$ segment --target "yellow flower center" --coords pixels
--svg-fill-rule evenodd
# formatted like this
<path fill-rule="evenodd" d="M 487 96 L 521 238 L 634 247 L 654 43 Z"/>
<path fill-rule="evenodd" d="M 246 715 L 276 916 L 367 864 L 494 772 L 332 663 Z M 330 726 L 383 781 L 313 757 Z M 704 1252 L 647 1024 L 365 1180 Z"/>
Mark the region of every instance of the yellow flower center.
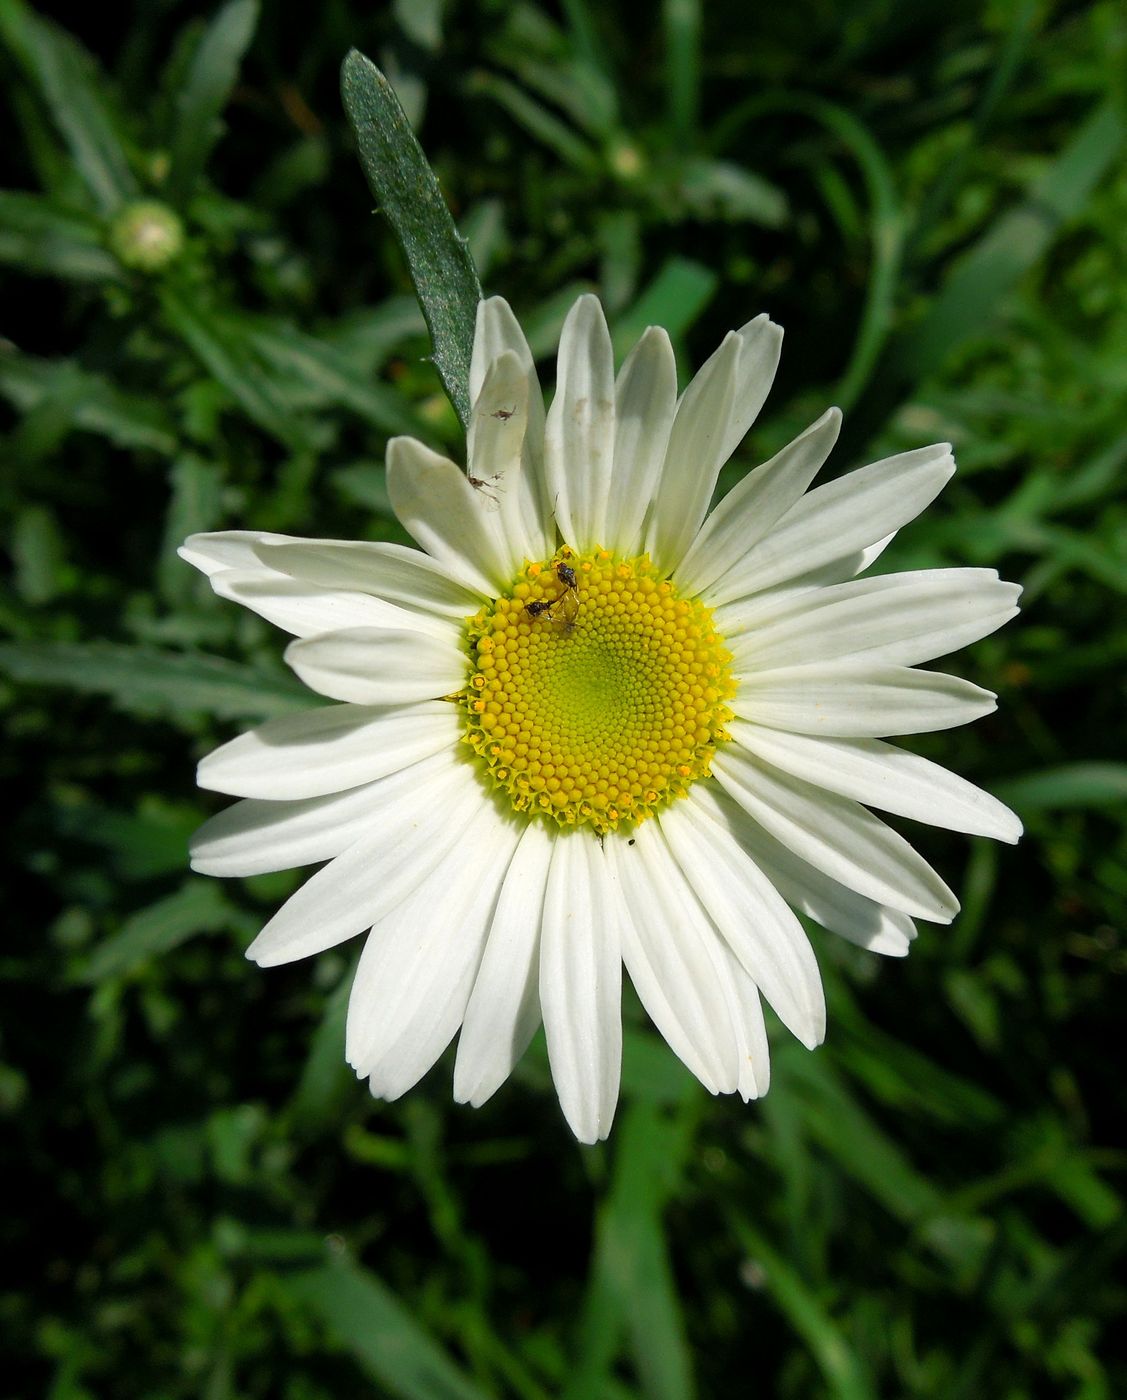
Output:
<path fill-rule="evenodd" d="M 482 759 L 488 779 L 520 812 L 545 816 L 563 827 L 590 826 L 600 835 L 644 820 L 709 773 L 711 760 L 732 713 L 724 703 L 736 690 L 729 671 L 731 659 L 714 627 L 710 610 L 696 600 L 679 597 L 670 582 L 659 577 L 647 555 L 621 561 L 603 549 L 578 557 L 565 548 L 548 562 L 527 564 L 507 593 L 467 621 L 470 679 L 459 699 L 466 709 L 466 740 Z"/>

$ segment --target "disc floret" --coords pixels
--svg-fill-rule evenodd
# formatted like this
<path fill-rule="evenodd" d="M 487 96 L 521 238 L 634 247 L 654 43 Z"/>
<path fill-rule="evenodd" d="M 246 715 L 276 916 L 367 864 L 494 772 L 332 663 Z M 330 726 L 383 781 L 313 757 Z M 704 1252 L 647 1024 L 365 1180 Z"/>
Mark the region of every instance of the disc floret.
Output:
<path fill-rule="evenodd" d="M 470 679 L 460 698 L 466 712 L 466 741 L 479 756 L 489 781 L 517 811 L 549 819 L 563 828 L 589 826 L 599 835 L 634 825 L 685 793 L 693 782 L 708 775 L 716 746 L 728 737 L 725 726 L 732 717 L 726 703 L 736 689 L 730 673 L 731 657 L 714 627 L 711 612 L 697 599 L 679 597 L 670 580 L 661 577 L 647 555 L 622 560 L 605 549 L 578 556 L 565 547 L 548 561 L 527 563 L 508 592 L 467 620 Z"/>

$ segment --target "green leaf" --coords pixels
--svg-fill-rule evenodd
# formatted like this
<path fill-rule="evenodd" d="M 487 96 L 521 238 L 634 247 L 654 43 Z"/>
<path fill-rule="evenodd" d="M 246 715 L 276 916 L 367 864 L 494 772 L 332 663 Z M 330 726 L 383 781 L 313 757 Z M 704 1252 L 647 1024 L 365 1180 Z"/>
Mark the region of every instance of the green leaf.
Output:
<path fill-rule="evenodd" d="M 761 1232 L 741 1217 L 733 1215 L 732 1222 L 735 1235 L 748 1256 L 748 1261 L 757 1274 L 761 1273 L 765 1289 L 809 1349 L 811 1356 L 822 1372 L 835 1400 L 876 1400 L 877 1393 L 866 1376 L 859 1357 L 844 1333 L 817 1295 L 783 1254 L 772 1246 Z"/>
<path fill-rule="evenodd" d="M 699 115 L 702 9 L 700 0 L 662 0 L 662 16 L 665 46 L 666 88 L 670 128 L 676 143 L 691 143 L 697 138 Z"/>
<path fill-rule="evenodd" d="M 304 708 L 313 703 L 311 694 L 295 680 L 213 656 L 159 651 L 151 648 L 110 643 L 29 642 L 25 643 L 0 643 L 0 673 L 27 684 L 59 685 L 81 692 L 106 694 L 129 714 L 165 716 L 207 714 L 230 719 L 262 719 Z"/>
<path fill-rule="evenodd" d="M 253 35 L 258 17 L 258 0 L 229 0 L 207 27 L 194 54 L 184 84 L 176 98 L 175 121 L 170 150 L 170 191 L 174 202 L 181 204 L 191 195 L 203 172 L 209 155 L 221 132 L 219 118 L 228 101 L 244 55 Z"/>
<path fill-rule="evenodd" d="M 311 1044 L 297 1087 L 288 1105 L 288 1114 L 297 1131 L 312 1135 L 322 1130 L 337 1114 L 344 1094 L 355 1081 L 345 1059 L 345 1033 L 348 1005 L 355 968 L 350 966 L 326 1001 L 321 1022 L 313 1033 Z"/>
<path fill-rule="evenodd" d="M 215 529 L 223 518 L 223 472 L 220 465 L 186 454 L 174 463 L 170 472 L 171 496 L 167 510 L 158 571 L 158 582 L 161 596 L 172 602 L 182 599 L 185 591 L 184 563 L 175 552 L 189 535 Z"/>
<path fill-rule="evenodd" d="M 176 449 L 175 429 L 159 401 L 127 392 L 101 376 L 85 370 L 70 360 L 44 360 L 10 351 L 0 351 L 0 392 L 25 414 L 39 412 L 51 417 L 55 441 L 61 438 L 70 427 L 101 435 L 118 446 L 170 454 Z"/>
<path fill-rule="evenodd" d="M 248 342 L 246 326 L 217 310 L 189 297 L 186 292 L 166 286 L 160 292 L 161 309 L 171 330 L 178 335 L 215 380 L 227 390 L 255 423 L 290 448 L 300 450 L 310 445 L 310 425 L 292 410 L 292 406 L 277 378 L 264 367 Z"/>
<path fill-rule="evenodd" d="M 663 325 L 675 344 L 692 326 L 710 302 L 719 284 L 717 275 L 701 263 L 675 256 L 666 260 L 655 278 L 643 291 L 633 306 L 617 319 L 613 332 L 616 353 L 622 357 L 649 325 Z"/>
<path fill-rule="evenodd" d="M 396 390 L 385 384 L 367 379 L 358 374 L 347 357 L 331 345 L 282 322 L 263 321 L 256 321 L 247 328 L 248 343 L 264 360 L 281 373 L 292 375 L 309 401 L 319 404 L 339 404 L 351 409 L 385 433 L 424 434 L 425 426 Z"/>
<path fill-rule="evenodd" d="M 594 176 L 600 169 L 600 159 L 595 150 L 577 134 L 568 124 L 510 80 L 488 72 L 480 71 L 472 74 L 470 84 L 472 92 L 489 97 L 505 110 L 527 134 L 554 152 L 562 162 L 580 172 Z"/>
<path fill-rule="evenodd" d="M 1099 808 L 1127 802 L 1127 764 L 1107 761 L 1095 761 L 1065 765 L 1039 772 L 1035 772 L 995 784 L 996 795 L 1020 812 Z"/>
<path fill-rule="evenodd" d="M 644 1394 L 651 1400 L 689 1400 L 695 1392 L 688 1344 L 662 1221 L 663 1208 L 676 1191 L 691 1142 L 691 1115 L 685 1112 L 669 1114 L 650 1104 L 633 1102 L 616 1125 L 615 1170 L 612 1188 L 598 1216 L 595 1251 L 581 1319 L 579 1355 L 564 1393 L 565 1400 L 580 1400 L 603 1393 L 624 1330 L 629 1337 L 632 1355 Z"/>
<path fill-rule="evenodd" d="M 122 203 L 138 194 L 138 185 L 130 169 L 109 102 L 100 89 L 100 76 L 90 55 L 71 36 L 31 10 L 22 0 L 0 0 L 0 33 L 45 102 L 81 176 L 101 213 L 112 214 Z"/>
<path fill-rule="evenodd" d="M 53 276 L 78 281 L 102 281 L 119 279 L 122 273 L 118 262 L 104 246 L 102 230 L 97 221 L 85 214 L 61 208 L 41 195 L 3 191 L 0 195 L 0 261 L 17 266 L 32 274 Z"/>
<path fill-rule="evenodd" d="M 28 603 L 36 607 L 52 600 L 61 589 L 65 558 L 65 541 L 54 514 L 43 506 L 29 505 L 19 511 L 14 520 L 9 548 L 15 568 L 14 580 L 16 591 Z"/>
<path fill-rule="evenodd" d="M 389 83 L 374 63 L 354 49 L 346 57 L 342 70 L 342 97 L 357 140 L 359 158 L 372 191 L 403 249 L 432 340 L 434 362 L 448 395 L 464 427 L 470 419 L 469 371 L 477 309 L 482 293 L 466 242 L 458 233 L 434 175 Z"/>
<path fill-rule="evenodd" d="M 682 194 L 692 210 L 701 217 L 734 221 L 747 220 L 769 228 L 781 228 L 787 221 L 787 200 L 780 189 L 762 177 L 732 162 L 701 158 L 693 158 L 684 165 L 679 182 Z"/>
<path fill-rule="evenodd" d="M 417 1322 L 413 1314 L 377 1275 L 351 1262 L 340 1262 L 282 1278 L 279 1285 L 309 1314 L 316 1316 L 342 1347 L 352 1355 L 363 1372 L 391 1395 L 406 1400 L 487 1400 L 487 1394 L 462 1373 L 435 1339 Z"/>
<path fill-rule="evenodd" d="M 1024 203 L 1000 217 L 958 263 L 921 324 L 892 349 L 900 372 L 911 383 L 934 371 L 960 342 L 980 330 L 1003 296 L 1014 287 L 1021 276 L 1040 259 L 1056 237 L 1063 223 L 1076 214 L 1120 154 L 1127 131 L 1127 122 L 1115 103 L 1109 102 L 1095 110 L 1031 189 Z"/>
<path fill-rule="evenodd" d="M 131 972 L 153 959 L 172 950 L 198 933 L 215 933 L 230 927 L 233 910 L 217 882 L 200 878 L 187 881 L 178 891 L 130 917 L 116 934 L 102 942 L 94 952 L 81 973 L 80 981 L 95 985 L 109 977 Z"/>

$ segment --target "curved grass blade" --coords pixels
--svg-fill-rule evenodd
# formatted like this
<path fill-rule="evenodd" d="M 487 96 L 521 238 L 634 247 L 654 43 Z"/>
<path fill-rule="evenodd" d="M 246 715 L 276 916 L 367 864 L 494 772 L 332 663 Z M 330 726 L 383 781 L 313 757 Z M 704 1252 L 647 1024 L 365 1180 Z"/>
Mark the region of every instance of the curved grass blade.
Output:
<path fill-rule="evenodd" d="M 101 214 L 112 214 L 125 200 L 138 196 L 138 186 L 128 162 L 109 102 L 101 90 L 102 78 L 90 56 L 71 35 L 32 11 L 22 0 L 0 0 L 0 35 L 39 92 L 67 146 L 76 167 Z"/>
<path fill-rule="evenodd" d="M 176 99 L 176 121 L 170 149 L 170 186 L 174 202 L 181 203 L 190 195 L 202 174 L 208 157 L 221 131 L 219 120 L 236 80 L 241 62 L 253 35 L 258 17 L 258 0 L 230 0 L 206 28 L 194 55 L 184 85 Z"/>

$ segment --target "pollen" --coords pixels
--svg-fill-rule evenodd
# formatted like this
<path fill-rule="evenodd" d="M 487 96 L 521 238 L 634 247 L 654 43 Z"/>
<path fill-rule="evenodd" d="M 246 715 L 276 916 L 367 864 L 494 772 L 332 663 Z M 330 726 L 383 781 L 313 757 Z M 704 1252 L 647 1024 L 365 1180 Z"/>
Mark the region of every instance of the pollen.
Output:
<path fill-rule="evenodd" d="M 477 755 L 486 781 L 518 811 L 565 828 L 587 826 L 599 835 L 636 825 L 686 793 L 693 782 L 707 776 L 716 747 L 727 739 L 728 701 L 735 692 L 730 658 L 709 610 L 696 599 L 679 597 L 671 583 L 658 574 L 647 555 L 622 560 L 602 548 L 580 557 L 565 548 L 550 560 L 527 563 L 507 593 L 466 621 L 466 641 L 471 669 L 459 699 L 465 714 L 465 740 Z"/>

